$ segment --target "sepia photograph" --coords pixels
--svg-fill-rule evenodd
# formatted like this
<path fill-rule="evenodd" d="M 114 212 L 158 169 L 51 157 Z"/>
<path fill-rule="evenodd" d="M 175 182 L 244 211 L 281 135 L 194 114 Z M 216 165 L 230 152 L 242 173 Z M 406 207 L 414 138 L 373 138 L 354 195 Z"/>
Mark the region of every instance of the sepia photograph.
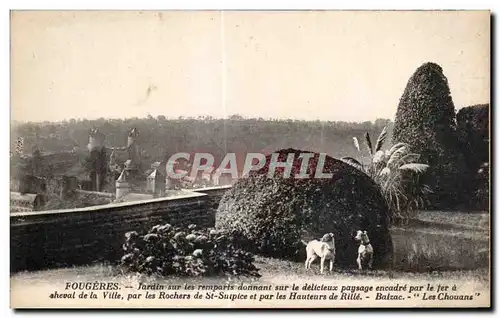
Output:
<path fill-rule="evenodd" d="M 49 308 L 276 308 L 327 309 L 354 308 L 491 308 L 490 125 L 491 11 L 484 10 L 393 11 L 281 10 L 194 10 L 104 11 L 10 10 L 10 307 L 14 309 Z"/>

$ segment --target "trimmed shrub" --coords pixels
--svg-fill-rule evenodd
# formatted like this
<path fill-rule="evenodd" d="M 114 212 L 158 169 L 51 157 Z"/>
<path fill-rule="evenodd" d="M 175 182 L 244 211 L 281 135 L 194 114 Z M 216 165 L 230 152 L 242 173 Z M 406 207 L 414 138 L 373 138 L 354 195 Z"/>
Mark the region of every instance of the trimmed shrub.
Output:
<path fill-rule="evenodd" d="M 320 237 L 329 232 L 335 233 L 335 244 L 337 253 L 336 264 L 342 267 L 355 266 L 358 244 L 353 238 L 356 231 L 360 229 L 367 230 L 375 251 L 374 266 L 383 267 L 391 263 L 393 249 L 389 229 L 388 207 L 377 184 L 363 172 L 339 160 L 326 156 L 322 173 L 332 173 L 332 178 L 314 178 L 318 164 L 319 154 L 311 153 L 315 156 L 310 159 L 306 171 L 309 177 L 301 179 L 283 177 L 284 168 L 278 169 L 272 178 L 267 177 L 271 156 L 266 157 L 266 164 L 262 169 L 253 172 L 246 178 L 239 179 L 225 194 L 221 200 L 216 215 L 216 228 L 241 234 L 247 240 L 248 248 L 254 252 L 269 256 L 303 261 L 305 256 L 305 247 L 301 241 Z M 289 153 L 295 157 L 291 171 L 292 177 L 301 170 L 302 159 L 298 155 L 306 152 L 293 149 L 279 150 L 278 160 L 284 163 Z"/>
<path fill-rule="evenodd" d="M 413 151 L 421 155 L 420 161 L 430 166 L 421 181 L 431 187 L 434 192 L 428 196 L 432 208 L 447 209 L 458 207 L 463 201 L 465 197 L 464 173 L 466 169 L 462 154 L 459 150 L 455 119 L 455 110 L 447 80 L 441 67 L 434 63 L 425 63 L 416 70 L 409 80 L 400 101 L 396 115 L 393 133 L 393 145 L 402 142 L 411 145 Z"/>
<path fill-rule="evenodd" d="M 461 151 L 464 156 L 468 171 L 467 175 L 468 197 L 473 199 L 470 201 L 469 208 L 488 210 L 489 204 L 489 145 L 490 141 L 489 120 L 489 104 L 477 105 L 462 108 L 457 114 L 457 130 L 459 138 Z"/>
<path fill-rule="evenodd" d="M 253 263 L 254 255 L 238 247 L 239 238 L 229 233 L 212 229 L 199 229 L 193 224 L 185 228 L 174 227 L 169 224 L 153 226 L 146 234 L 140 235 L 135 231 L 126 232 L 123 247 L 125 254 L 121 259 L 121 266 L 126 271 L 150 275 L 154 274 L 162 276 L 174 275 L 181 276 L 210 276 L 219 275 L 234 276 L 243 275 L 261 277 Z"/>
<path fill-rule="evenodd" d="M 457 130 L 460 143 L 466 164 L 471 170 L 475 170 L 479 169 L 480 165 L 489 161 L 489 144 L 490 140 L 489 131 L 489 104 L 483 104 L 461 108 L 457 114 Z"/>

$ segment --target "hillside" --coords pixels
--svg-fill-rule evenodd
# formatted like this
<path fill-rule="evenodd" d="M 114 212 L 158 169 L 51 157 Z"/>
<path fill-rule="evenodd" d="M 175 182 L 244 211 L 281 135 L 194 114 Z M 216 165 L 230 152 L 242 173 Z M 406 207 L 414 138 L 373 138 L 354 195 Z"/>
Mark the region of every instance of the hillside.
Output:
<path fill-rule="evenodd" d="M 24 154 L 30 154 L 33 148 L 37 146 L 43 153 L 52 152 L 73 151 L 85 154 L 89 130 L 97 126 L 106 136 L 106 147 L 122 147 L 126 145 L 128 131 L 134 127 L 140 131 L 139 143 L 143 151 L 143 160 L 149 162 L 159 161 L 176 152 L 207 152 L 213 154 L 217 162 L 228 152 L 242 153 L 253 152 L 269 152 L 277 149 L 288 148 L 304 149 L 317 152 L 325 152 L 332 157 L 351 156 L 356 153 L 352 143 L 352 137 L 363 138 L 365 131 L 376 136 L 390 120 L 380 119 L 374 122 L 353 123 L 337 122 L 249 119 L 234 115 L 227 120 L 202 117 L 195 119 L 167 119 L 163 116 L 143 118 L 83 120 L 72 120 L 55 123 L 46 122 L 40 123 L 25 123 L 12 125 L 11 134 L 11 150 L 14 151 L 17 137 L 24 137 Z"/>

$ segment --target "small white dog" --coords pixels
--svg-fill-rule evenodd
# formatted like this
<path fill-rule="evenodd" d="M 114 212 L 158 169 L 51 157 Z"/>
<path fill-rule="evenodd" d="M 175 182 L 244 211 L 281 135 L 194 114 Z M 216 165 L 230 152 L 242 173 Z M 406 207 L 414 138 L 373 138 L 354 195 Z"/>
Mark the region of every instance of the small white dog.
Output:
<path fill-rule="evenodd" d="M 358 249 L 358 253 L 357 262 L 359 270 L 362 270 L 364 264 L 368 264 L 368 268 L 370 269 L 372 268 L 373 260 L 373 255 L 374 251 L 367 234 L 367 231 L 364 231 L 358 230 L 355 239 L 361 243 Z"/>
<path fill-rule="evenodd" d="M 324 264 L 327 258 L 330 262 L 330 271 L 334 270 L 333 269 L 333 264 L 335 260 L 335 242 L 333 233 L 327 233 L 322 237 L 320 241 L 316 240 L 313 240 L 308 243 L 301 241 L 306 247 L 307 258 L 305 262 L 305 268 L 310 270 L 311 263 L 319 257 L 321 259 L 320 268 L 321 273 L 325 272 L 324 271 Z"/>

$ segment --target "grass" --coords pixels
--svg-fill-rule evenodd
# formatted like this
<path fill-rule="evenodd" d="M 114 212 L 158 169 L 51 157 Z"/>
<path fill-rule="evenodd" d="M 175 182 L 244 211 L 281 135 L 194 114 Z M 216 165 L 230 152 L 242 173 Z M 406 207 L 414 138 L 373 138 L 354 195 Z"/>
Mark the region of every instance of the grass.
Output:
<path fill-rule="evenodd" d="M 436 211 L 422 211 L 417 214 L 417 218 L 404 227 L 393 227 L 391 231 L 395 251 L 394 256 L 395 269 L 405 271 L 413 271 L 452 270 L 485 268 L 489 267 L 489 213 L 450 212 Z"/>
<path fill-rule="evenodd" d="M 417 219 L 424 222 L 432 223 L 445 224 L 449 224 L 466 229 L 485 230 L 486 232 L 489 228 L 489 213 L 467 212 L 455 212 L 433 211 L 420 211 L 417 215 Z"/>
<path fill-rule="evenodd" d="M 394 261 L 395 269 L 405 271 L 455 270 L 462 269 L 466 269 L 487 268 L 489 263 L 489 242 L 488 238 L 477 238 L 465 237 L 461 235 L 439 231 L 422 231 L 410 229 L 393 229 L 392 234 L 395 251 L 394 256 Z"/>

